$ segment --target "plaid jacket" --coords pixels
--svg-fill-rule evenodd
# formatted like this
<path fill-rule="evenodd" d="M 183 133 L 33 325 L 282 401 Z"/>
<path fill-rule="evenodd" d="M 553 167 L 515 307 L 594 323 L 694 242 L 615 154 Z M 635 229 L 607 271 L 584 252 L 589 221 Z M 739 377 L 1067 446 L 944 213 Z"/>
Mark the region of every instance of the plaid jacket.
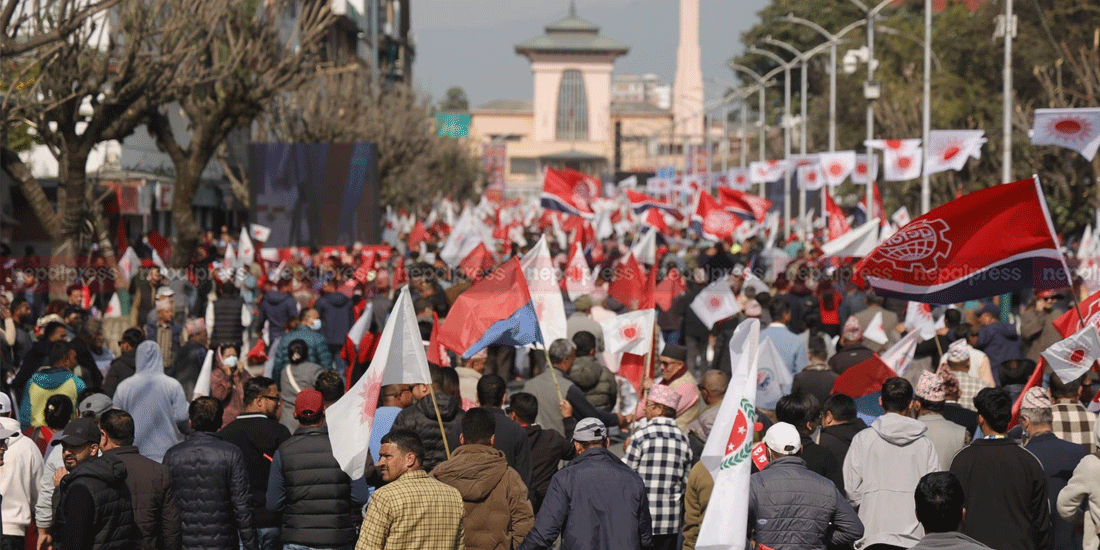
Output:
<path fill-rule="evenodd" d="M 691 467 L 692 452 L 687 437 L 672 418 L 658 417 L 648 422 L 646 426 L 635 433 L 624 458 L 625 463 L 639 474 L 645 484 L 652 522 L 653 535 L 665 535 L 677 533 L 680 527 L 681 507 L 687 477 Z"/>
<path fill-rule="evenodd" d="M 987 383 L 979 378 L 971 376 L 966 372 L 955 371 L 955 374 L 958 380 L 960 390 L 959 405 L 965 408 L 976 412 L 976 408 L 972 399 L 983 389 L 989 387 Z"/>
<path fill-rule="evenodd" d="M 399 478 L 374 492 L 369 502 L 355 550 L 461 550 L 465 548 L 464 525 L 464 503 L 458 490 L 432 478 L 421 469 L 404 472 Z"/>
<path fill-rule="evenodd" d="M 1094 429 L 1097 415 L 1088 411 L 1084 406 L 1076 402 L 1069 403 L 1057 403 L 1052 406 L 1052 431 L 1058 438 L 1084 446 L 1089 453 L 1093 453 L 1095 449 L 1094 438 Z"/>

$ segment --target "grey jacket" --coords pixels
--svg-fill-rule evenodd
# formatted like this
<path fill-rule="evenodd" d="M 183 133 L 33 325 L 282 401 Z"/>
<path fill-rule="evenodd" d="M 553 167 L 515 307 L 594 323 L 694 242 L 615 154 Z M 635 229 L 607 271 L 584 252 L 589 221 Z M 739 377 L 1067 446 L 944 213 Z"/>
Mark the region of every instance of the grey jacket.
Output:
<path fill-rule="evenodd" d="M 941 533 L 929 533 L 916 545 L 909 550 L 987 550 L 989 547 L 965 535 L 956 531 Z"/>
<path fill-rule="evenodd" d="M 594 356 L 577 357 L 570 372 L 567 376 L 575 384 L 584 391 L 586 399 L 596 408 L 606 411 L 613 410 L 617 399 L 618 385 L 614 374 L 607 368 Z"/>
<path fill-rule="evenodd" d="M 948 471 L 955 454 L 968 444 L 970 439 L 965 428 L 945 418 L 940 413 L 922 413 L 918 419 L 928 427 L 925 434 L 934 444 L 939 462 L 942 471 Z"/>
<path fill-rule="evenodd" d="M 749 522 L 748 526 L 757 542 L 773 548 L 817 550 L 828 545 L 850 545 L 863 536 L 864 527 L 854 510 L 832 481 L 808 470 L 804 461 L 796 456 L 778 458 L 770 462 L 767 467 L 750 478 Z"/>

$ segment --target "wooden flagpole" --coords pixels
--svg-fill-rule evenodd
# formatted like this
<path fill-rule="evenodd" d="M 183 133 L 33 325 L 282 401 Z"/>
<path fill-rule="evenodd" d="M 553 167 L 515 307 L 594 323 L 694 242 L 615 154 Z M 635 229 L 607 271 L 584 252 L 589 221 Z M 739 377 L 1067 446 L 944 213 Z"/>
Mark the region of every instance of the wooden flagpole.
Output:
<path fill-rule="evenodd" d="M 444 425 L 438 405 L 437 399 L 436 399 L 434 387 L 429 383 L 431 397 L 437 420 L 441 431 L 442 439 L 448 461 L 451 457 L 451 454 Z"/>

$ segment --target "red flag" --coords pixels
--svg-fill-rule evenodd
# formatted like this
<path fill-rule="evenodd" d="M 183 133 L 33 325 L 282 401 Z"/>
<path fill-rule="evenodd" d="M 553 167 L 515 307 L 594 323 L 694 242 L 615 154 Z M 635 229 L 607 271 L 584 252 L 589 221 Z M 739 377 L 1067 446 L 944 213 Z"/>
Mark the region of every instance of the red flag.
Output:
<path fill-rule="evenodd" d="M 642 382 L 644 375 L 644 371 L 647 365 L 647 359 L 645 356 L 628 353 L 624 353 L 620 361 L 620 366 L 618 375 L 627 379 L 631 384 L 640 396 L 642 392 Z"/>
<path fill-rule="evenodd" d="M 1069 276 L 1042 192 L 1034 177 L 977 191 L 935 209 L 911 222 L 885 241 L 856 265 L 852 281 L 865 288 L 869 285 L 882 295 L 929 303 L 956 303 L 1011 292 L 1018 289 L 1054 290 L 1070 286 Z"/>
<path fill-rule="evenodd" d="M 418 250 L 420 243 L 426 241 L 427 236 L 427 232 L 423 224 L 419 219 L 410 232 L 407 238 L 407 246 L 410 251 Z"/>
<path fill-rule="evenodd" d="M 672 307 L 672 301 L 686 291 L 686 286 L 681 275 L 676 268 L 671 268 L 664 278 L 656 287 L 654 300 L 657 307 L 664 311 L 669 311 Z"/>
<path fill-rule="evenodd" d="M 624 260 L 617 263 L 613 269 L 613 278 L 608 287 L 608 295 L 616 300 L 631 310 L 638 309 L 644 297 L 645 285 L 647 277 L 631 253 Z"/>
<path fill-rule="evenodd" d="M 395 262 L 394 269 L 394 273 L 392 285 L 392 288 L 398 288 L 408 283 L 409 278 L 405 269 L 405 261 L 404 257 L 398 257 Z"/>
<path fill-rule="evenodd" d="M 1070 310 L 1063 314 L 1052 322 L 1054 326 L 1062 336 L 1063 338 L 1067 338 L 1088 324 L 1092 324 L 1100 328 L 1100 292 L 1090 296 L 1079 304 L 1076 308 Z M 1079 317 L 1078 309 L 1081 313 Z"/>
<path fill-rule="evenodd" d="M 869 214 L 866 205 L 866 197 L 864 196 L 860 199 L 859 208 L 865 213 L 865 219 L 869 221 L 873 217 L 878 217 L 880 221 L 880 226 L 886 226 L 887 222 L 885 214 L 881 195 L 877 183 L 871 181 L 873 196 L 875 211 Z"/>
<path fill-rule="evenodd" d="M 1023 398 L 1030 388 L 1041 385 L 1042 380 L 1045 369 L 1045 360 L 1041 355 L 1035 368 L 1024 387 L 1015 401 L 1012 408 L 1012 419 L 1009 426 L 1014 426 L 1017 422 L 1022 403 Z"/>
<path fill-rule="evenodd" d="M 835 380 L 831 393 L 835 394 L 839 393 L 847 395 L 853 398 L 858 398 L 881 390 L 882 384 L 888 379 L 898 375 L 891 369 L 876 354 L 846 370 Z"/>
<path fill-rule="evenodd" d="M 657 278 L 659 267 L 659 263 L 652 266 L 646 279 L 641 300 L 639 302 L 637 309 L 641 310 L 648 309 L 653 309 L 655 305 Z"/>
<path fill-rule="evenodd" d="M 720 241 L 731 238 L 737 227 L 742 223 L 741 219 L 722 207 L 709 193 L 699 193 L 695 211 L 691 218 L 690 226 L 692 230 L 703 238 L 715 241 Z"/>
<path fill-rule="evenodd" d="M 492 268 L 494 264 L 494 260 L 492 255 L 483 242 L 480 242 L 459 264 L 458 268 L 462 272 L 472 281 L 477 281 L 481 279 L 486 271 Z"/>
<path fill-rule="evenodd" d="M 721 206 L 730 211 L 742 219 L 749 220 L 754 220 L 758 223 L 763 223 L 767 215 L 768 210 L 772 207 L 773 202 L 753 194 L 727 187 L 718 187 L 719 197 Z"/>
<path fill-rule="evenodd" d="M 166 259 L 170 257 L 171 250 L 171 246 L 168 240 L 167 240 L 156 231 L 155 230 L 148 233 L 148 240 L 150 245 L 158 254 L 162 259 Z"/>
<path fill-rule="evenodd" d="M 266 343 L 262 338 L 258 338 L 256 343 L 247 354 L 247 358 L 251 364 L 260 364 L 264 363 L 269 359 L 266 352 L 267 348 Z"/>
<path fill-rule="evenodd" d="M 671 233 L 662 213 L 657 209 L 649 209 L 644 216 L 642 223 L 651 227 L 656 230 L 661 234 L 667 235 Z"/>
<path fill-rule="evenodd" d="M 433 311 L 433 326 L 427 351 L 427 358 L 428 362 L 442 367 L 451 367 L 450 359 L 443 346 L 439 342 L 440 332 L 440 325 L 437 313 Z"/>
<path fill-rule="evenodd" d="M 594 214 L 590 205 L 591 198 L 599 196 L 598 184 L 594 179 L 582 173 L 570 169 L 558 170 L 547 167 L 541 199 L 541 205 L 544 209 L 560 211 L 570 215 L 591 218 Z"/>
<path fill-rule="evenodd" d="M 829 240 L 833 240 L 850 231 L 850 226 L 843 211 L 839 207 L 832 199 L 830 194 L 825 192 L 826 208 L 828 215 L 828 232 Z"/>

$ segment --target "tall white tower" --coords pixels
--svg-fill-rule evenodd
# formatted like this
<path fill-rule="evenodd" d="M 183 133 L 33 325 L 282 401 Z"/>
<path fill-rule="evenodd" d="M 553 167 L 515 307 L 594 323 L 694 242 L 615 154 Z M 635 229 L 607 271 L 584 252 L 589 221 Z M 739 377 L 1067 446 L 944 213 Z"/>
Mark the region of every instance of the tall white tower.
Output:
<path fill-rule="evenodd" d="M 676 137 L 678 141 L 686 140 L 691 143 L 703 143 L 703 122 L 704 94 L 701 70 L 699 28 L 699 0 L 680 0 L 680 25 L 676 72 L 673 87 L 673 109 Z"/>

